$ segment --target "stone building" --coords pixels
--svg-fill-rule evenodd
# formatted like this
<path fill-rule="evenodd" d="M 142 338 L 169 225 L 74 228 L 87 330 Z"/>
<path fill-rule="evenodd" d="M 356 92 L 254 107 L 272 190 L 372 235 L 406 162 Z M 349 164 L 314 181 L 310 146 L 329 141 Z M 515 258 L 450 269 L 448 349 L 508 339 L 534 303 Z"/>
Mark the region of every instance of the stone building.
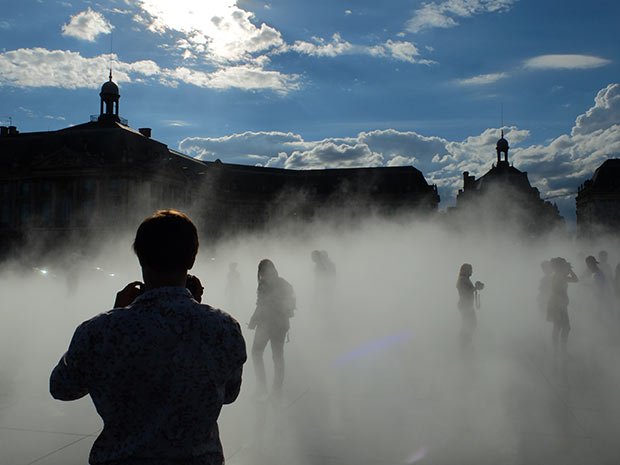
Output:
<path fill-rule="evenodd" d="M 508 160 L 509 145 L 502 132 L 501 136 L 496 145 L 497 160 L 488 172 L 477 179 L 468 172 L 463 172 L 463 188 L 457 193 L 456 206 L 451 212 L 451 216 L 464 228 L 475 226 L 485 228 L 510 229 L 529 236 L 538 236 L 564 224 L 556 205 L 541 199 L 539 190 L 530 184 L 527 173 L 519 170 L 510 164 Z"/>
<path fill-rule="evenodd" d="M 203 232 L 211 236 L 263 227 L 278 219 L 310 219 L 333 207 L 352 216 L 373 213 L 391 215 L 401 211 L 427 213 L 436 211 L 439 200 L 436 187 L 428 184 L 419 170 L 409 167 L 309 170 L 299 171 L 201 161 L 178 152 L 153 139 L 149 128 L 132 129 L 119 114 L 120 92 L 111 75 L 100 91 L 100 114 L 86 123 L 55 131 L 21 133 L 14 127 L 0 127 L 0 242 L 6 248 L 29 238 L 49 238 L 65 242 L 103 231 L 132 230 L 145 215 L 158 208 L 177 208 L 188 210 L 199 222 Z"/>
<path fill-rule="evenodd" d="M 596 169 L 591 179 L 584 182 L 578 189 L 576 200 L 576 218 L 578 234 L 584 237 L 593 237 L 602 233 L 620 233 L 620 159 L 613 158 L 605 161 Z"/>
<path fill-rule="evenodd" d="M 92 231 L 117 230 L 128 224 L 134 225 L 142 215 L 156 207 L 165 199 L 166 206 L 185 205 L 191 198 L 192 180 L 204 165 L 190 157 L 170 151 L 165 145 L 150 138 L 150 130 L 146 128 L 137 131 L 129 127 L 119 116 L 119 91 L 111 76 L 101 89 L 101 113 L 89 122 L 56 131 L 21 133 L 15 128 L 2 128 L 0 135 L 0 234 L 5 245 L 29 238 L 70 241 Z"/>

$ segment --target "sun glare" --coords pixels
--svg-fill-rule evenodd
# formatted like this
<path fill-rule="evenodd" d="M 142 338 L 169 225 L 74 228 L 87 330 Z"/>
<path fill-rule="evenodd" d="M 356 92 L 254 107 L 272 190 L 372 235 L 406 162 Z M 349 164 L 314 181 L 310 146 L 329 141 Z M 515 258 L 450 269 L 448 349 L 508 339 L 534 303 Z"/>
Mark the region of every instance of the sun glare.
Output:
<path fill-rule="evenodd" d="M 245 52 L 253 50 L 248 49 L 251 37 L 261 31 L 248 20 L 253 15 L 237 7 L 235 0 L 214 0 L 207 2 L 192 0 L 179 0 L 172 2 L 165 0 L 142 0 L 139 5 L 155 20 L 153 25 L 156 30 L 175 30 L 187 34 L 193 44 L 208 43 L 208 49 L 211 54 L 218 58 L 234 60 L 242 57 Z"/>

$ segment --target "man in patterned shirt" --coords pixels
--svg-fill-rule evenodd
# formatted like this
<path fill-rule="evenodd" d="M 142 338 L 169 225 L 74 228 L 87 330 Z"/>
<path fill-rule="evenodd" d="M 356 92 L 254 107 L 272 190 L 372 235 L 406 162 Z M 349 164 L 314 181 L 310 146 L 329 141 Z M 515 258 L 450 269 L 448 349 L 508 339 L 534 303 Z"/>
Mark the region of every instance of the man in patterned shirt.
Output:
<path fill-rule="evenodd" d="M 217 424 L 217 419 L 223 404 L 232 403 L 238 395 L 241 383 L 242 366 L 246 359 L 245 343 L 238 322 L 226 313 L 195 301 L 186 287 L 187 272 L 193 266 L 198 247 L 197 231 L 190 219 L 182 213 L 172 210 L 161 210 L 144 220 L 138 229 L 133 246 L 142 268 L 144 283 L 134 282 L 118 293 L 115 308 L 83 323 L 77 328 L 67 351 L 51 374 L 50 391 L 53 397 L 60 400 L 75 400 L 89 394 L 104 423 L 104 428 L 94 444 L 89 457 L 90 465 L 222 465 L 224 460 Z"/>

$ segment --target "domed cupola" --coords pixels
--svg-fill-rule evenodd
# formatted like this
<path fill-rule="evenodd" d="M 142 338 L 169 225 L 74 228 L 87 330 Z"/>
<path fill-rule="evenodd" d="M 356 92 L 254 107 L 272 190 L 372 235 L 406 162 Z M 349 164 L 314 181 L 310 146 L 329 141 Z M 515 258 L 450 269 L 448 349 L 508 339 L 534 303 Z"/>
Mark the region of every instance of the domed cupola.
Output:
<path fill-rule="evenodd" d="M 501 134 L 501 138 L 497 141 L 496 147 L 497 155 L 497 161 L 498 165 L 502 160 L 501 159 L 501 153 L 504 153 L 504 160 L 507 165 L 508 161 L 508 154 L 509 146 L 508 142 L 504 137 L 504 133 L 502 128 Z"/>
<path fill-rule="evenodd" d="M 100 108 L 100 118 L 104 117 L 107 118 L 112 118 L 119 121 L 119 105 L 120 93 L 117 84 L 112 81 L 112 70 L 110 70 L 109 81 L 104 83 L 99 94 L 101 99 Z M 104 109 L 104 104 L 105 106 L 105 112 Z"/>

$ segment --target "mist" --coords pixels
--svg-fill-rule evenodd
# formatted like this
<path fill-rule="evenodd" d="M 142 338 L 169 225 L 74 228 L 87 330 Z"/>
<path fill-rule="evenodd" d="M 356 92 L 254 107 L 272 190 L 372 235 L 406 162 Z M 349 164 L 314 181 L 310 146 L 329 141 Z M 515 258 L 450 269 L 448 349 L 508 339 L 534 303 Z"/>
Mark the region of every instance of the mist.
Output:
<path fill-rule="evenodd" d="M 251 357 L 244 367 L 244 381 L 238 401 L 223 408 L 219 423 L 227 464 L 466 464 L 611 463 L 617 459 L 616 437 L 620 430 L 618 307 L 613 318 L 594 313 L 588 277 L 569 287 L 571 329 L 566 367 L 558 371 L 552 355 L 551 327 L 536 303 L 543 259 L 564 256 L 582 278 L 585 257 L 606 249 L 613 269 L 620 259 L 615 237 L 584 244 L 559 233 L 534 241 L 488 228 L 464 234 L 432 221 L 416 221 L 404 216 L 398 220 L 370 218 L 349 226 L 338 223 L 282 224 L 269 231 L 239 236 L 213 244 L 203 239 L 192 273 L 200 278 L 206 290 L 202 301 L 231 313 L 241 323 L 249 355 L 254 334 L 246 326 L 255 307 L 257 264 L 268 257 L 294 289 L 298 300 L 285 350 L 286 368 L 283 399 L 279 405 L 258 401 Z M 48 392 L 48 375 L 66 349 L 77 324 L 112 307 L 116 293 L 128 282 L 141 279 L 140 269 L 131 249 L 131 234 L 99 238 L 100 249 L 95 257 L 75 256 L 41 264 L 34 258 L 4 261 L 0 273 L 3 319 L 0 329 L 0 464 L 86 464 L 89 449 L 102 425 L 89 397 L 73 402 L 53 401 Z M 472 263 L 473 279 L 485 282 L 471 357 L 464 357 L 459 342 L 460 318 L 455 284 L 461 263 Z M 316 284 L 311 251 L 325 249 L 338 270 L 329 297 Z M 232 301 L 226 290 L 228 266 L 236 261 L 242 282 Z M 264 355 L 269 380 L 273 368 L 269 346 Z"/>

